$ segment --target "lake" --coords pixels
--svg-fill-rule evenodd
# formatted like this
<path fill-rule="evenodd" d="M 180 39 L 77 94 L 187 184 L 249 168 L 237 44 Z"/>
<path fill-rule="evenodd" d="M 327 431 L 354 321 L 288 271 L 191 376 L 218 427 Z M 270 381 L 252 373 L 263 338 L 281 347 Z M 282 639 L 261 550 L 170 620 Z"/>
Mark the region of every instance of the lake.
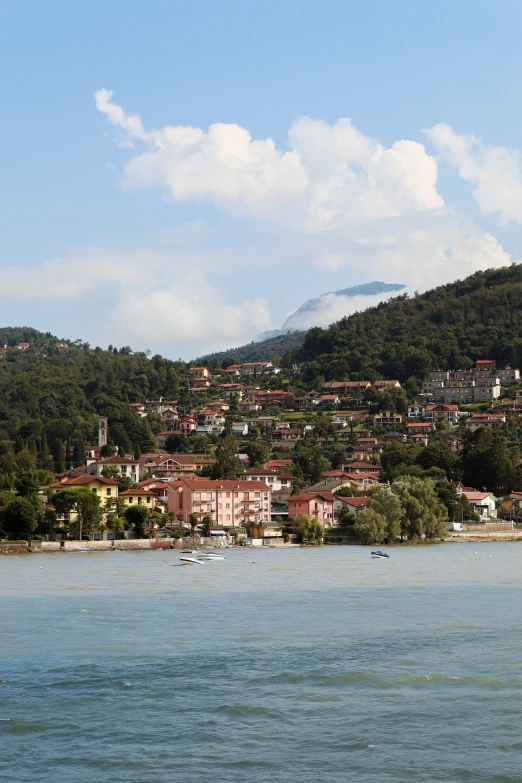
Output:
<path fill-rule="evenodd" d="M 0 779 L 5 783 L 163 783 L 168 781 L 234 783 L 392 783 L 454 781 L 509 783 L 522 780 L 522 545 L 515 543 L 468 543 L 389 549 L 391 560 L 371 560 L 368 547 L 347 547 L 229 550 L 227 561 L 180 568 L 178 552 L 61 553 L 0 558 Z"/>

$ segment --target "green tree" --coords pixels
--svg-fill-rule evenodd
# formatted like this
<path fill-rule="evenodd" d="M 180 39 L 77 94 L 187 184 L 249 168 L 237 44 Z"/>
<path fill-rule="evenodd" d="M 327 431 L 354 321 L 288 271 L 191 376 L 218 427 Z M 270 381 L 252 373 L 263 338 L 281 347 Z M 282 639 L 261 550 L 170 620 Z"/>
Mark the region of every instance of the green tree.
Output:
<path fill-rule="evenodd" d="M 80 487 L 60 490 L 55 493 L 52 500 L 54 507 L 59 514 L 76 514 L 76 524 L 80 542 L 84 534 L 88 534 L 102 522 L 103 518 L 100 497 L 94 492 L 85 488 Z"/>
<path fill-rule="evenodd" d="M 401 527 L 401 521 L 404 513 L 401 502 L 397 496 L 390 489 L 378 488 L 369 495 L 367 503 L 367 508 L 379 514 L 385 521 L 385 526 L 384 543 L 392 541 L 399 535 Z"/>
<path fill-rule="evenodd" d="M 186 451 L 188 447 L 188 440 L 186 436 L 182 434 L 177 433 L 173 433 L 167 437 L 165 441 L 165 447 L 168 453 L 178 453 Z"/>
<path fill-rule="evenodd" d="M 128 524 L 133 527 L 136 535 L 138 539 L 146 538 L 146 530 L 150 515 L 149 509 L 146 506 L 138 504 L 134 504 L 125 508 L 125 518 Z"/>
<path fill-rule="evenodd" d="M 270 444 L 262 440 L 255 440 L 248 444 L 245 450 L 248 455 L 252 467 L 260 467 L 270 460 L 271 448 Z"/>
<path fill-rule="evenodd" d="M 403 476 L 392 484 L 392 490 L 400 500 L 404 511 L 401 524 L 401 536 L 410 539 L 415 539 L 423 537 L 430 538 L 440 538 L 447 534 L 448 526 L 448 514 L 446 506 L 440 500 L 435 490 L 432 480 L 406 476 Z"/>
<path fill-rule="evenodd" d="M 27 498 L 21 497 L 17 497 L 8 504 L 3 513 L 3 527 L 4 531 L 11 540 L 31 540 L 33 534 L 38 524 L 38 517 L 34 505 Z"/>
<path fill-rule="evenodd" d="M 382 515 L 373 509 L 366 507 L 358 513 L 355 526 L 355 531 L 361 543 L 370 544 L 383 543 L 387 537 L 386 528 L 387 530 L 386 520 Z"/>
<path fill-rule="evenodd" d="M 301 514 L 296 516 L 293 522 L 294 529 L 299 538 L 300 542 L 305 544 L 320 545 L 323 541 L 324 531 L 323 527 L 319 521 L 313 517 L 305 514 Z"/>
<path fill-rule="evenodd" d="M 216 462 L 213 467 L 212 472 L 214 479 L 219 479 L 228 480 L 236 478 L 238 474 L 243 468 L 237 456 L 239 445 L 237 439 L 233 436 L 221 439 L 216 448 Z"/>
<path fill-rule="evenodd" d="M 419 453 L 416 459 L 416 464 L 420 465 L 425 471 L 435 467 L 442 469 L 448 479 L 452 479 L 457 478 L 459 471 L 459 460 L 456 454 L 441 440 L 436 440 L 432 439 L 428 444 L 428 446 Z"/>

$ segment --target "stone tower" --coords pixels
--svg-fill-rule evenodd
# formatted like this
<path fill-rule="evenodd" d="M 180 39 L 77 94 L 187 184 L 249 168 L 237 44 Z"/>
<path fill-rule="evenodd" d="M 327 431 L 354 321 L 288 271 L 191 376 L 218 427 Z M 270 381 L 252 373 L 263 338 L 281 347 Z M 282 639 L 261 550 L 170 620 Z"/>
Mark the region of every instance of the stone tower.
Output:
<path fill-rule="evenodd" d="M 108 418 L 100 416 L 98 419 L 98 446 L 101 447 L 107 445 L 107 438 Z"/>

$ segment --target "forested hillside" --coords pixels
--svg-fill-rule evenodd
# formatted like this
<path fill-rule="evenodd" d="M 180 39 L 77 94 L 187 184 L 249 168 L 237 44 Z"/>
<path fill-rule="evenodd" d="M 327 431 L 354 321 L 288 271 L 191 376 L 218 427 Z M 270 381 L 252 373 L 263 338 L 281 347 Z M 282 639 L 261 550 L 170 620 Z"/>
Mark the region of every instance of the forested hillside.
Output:
<path fill-rule="evenodd" d="M 412 298 L 400 296 L 360 313 L 344 318 L 326 329 L 312 328 L 307 333 L 301 350 L 288 352 L 285 357 L 285 365 L 297 360 L 304 363 L 302 375 L 303 380 L 311 382 L 317 379 L 367 379 L 371 381 L 378 377 L 395 378 L 403 381 L 413 376 L 420 379 L 429 371 L 439 368 L 467 368 L 478 358 L 493 358 L 501 365 L 521 366 L 522 360 L 522 265 L 479 272 L 461 281 L 440 287 Z"/>
<path fill-rule="evenodd" d="M 215 366 L 221 366 L 222 361 L 229 360 L 239 363 L 253 361 L 270 361 L 276 359 L 289 352 L 295 352 L 300 349 L 304 341 L 306 333 L 301 331 L 296 331 L 255 343 L 253 342 L 247 345 L 211 354 L 202 358 L 206 361 Z"/>
<path fill-rule="evenodd" d="M 30 342 L 31 348 L 24 352 L 8 351 L 0 359 L 0 454 L 12 450 L 19 451 L 24 441 L 42 456 L 41 461 L 46 464 L 45 453 L 50 451 L 56 462 L 61 463 L 66 444 L 91 444 L 96 442 L 97 415 L 109 416 L 109 438 L 127 451 L 134 451 L 138 446 L 142 451 L 155 447 L 155 441 L 148 421 L 140 419 L 129 407 L 128 403 L 142 401 L 151 396 L 177 397 L 181 387 L 181 373 L 186 366 L 157 356 L 150 359 L 144 354 L 133 354 L 129 348 L 107 350 L 93 349 L 79 341 L 66 345 L 50 335 L 27 329 L 1 329 L 0 334 L 2 344 L 14 345 L 21 341 Z"/>

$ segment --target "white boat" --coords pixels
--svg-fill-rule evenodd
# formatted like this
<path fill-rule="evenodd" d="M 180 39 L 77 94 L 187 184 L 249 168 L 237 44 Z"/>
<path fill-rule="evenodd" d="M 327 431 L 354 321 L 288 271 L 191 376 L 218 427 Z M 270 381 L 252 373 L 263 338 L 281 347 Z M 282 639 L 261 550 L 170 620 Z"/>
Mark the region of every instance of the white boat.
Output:
<path fill-rule="evenodd" d="M 180 560 L 182 564 L 192 565 L 193 564 L 204 564 L 202 561 L 197 558 L 191 557 L 180 557 Z"/>
<path fill-rule="evenodd" d="M 388 554 L 384 552 L 379 550 L 380 551 L 372 551 L 371 554 L 371 558 L 378 559 L 384 559 L 389 558 Z"/>
<path fill-rule="evenodd" d="M 207 552 L 203 553 L 199 553 L 199 555 L 198 556 L 200 560 L 225 560 L 228 558 L 224 555 L 223 555 L 213 552 Z"/>

